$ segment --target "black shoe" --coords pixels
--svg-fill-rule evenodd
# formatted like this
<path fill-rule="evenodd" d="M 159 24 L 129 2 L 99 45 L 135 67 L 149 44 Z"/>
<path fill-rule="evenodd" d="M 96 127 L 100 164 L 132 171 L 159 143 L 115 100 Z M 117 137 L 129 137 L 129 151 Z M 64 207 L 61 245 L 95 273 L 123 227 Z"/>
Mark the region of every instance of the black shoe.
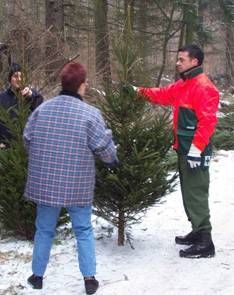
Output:
<path fill-rule="evenodd" d="M 30 276 L 27 281 L 28 281 L 28 282 L 32 287 L 34 289 L 42 289 L 43 281 L 43 277 L 39 276 L 37 276 L 33 274 L 33 275 Z"/>
<path fill-rule="evenodd" d="M 96 280 L 94 276 L 90 277 L 86 277 L 84 278 L 85 286 L 86 294 L 94 294 L 97 290 L 99 286 L 99 282 Z"/>
<path fill-rule="evenodd" d="M 193 231 L 188 234 L 184 236 L 176 236 L 175 238 L 175 242 L 176 244 L 185 245 L 190 245 L 196 243 L 196 242 L 199 238 L 200 236 L 200 232 L 193 232 Z"/>
<path fill-rule="evenodd" d="M 215 248 L 213 242 L 211 238 L 211 234 L 209 233 L 201 233 L 201 237 L 200 237 L 199 241 L 198 241 L 190 247 L 184 250 L 180 250 L 179 255 L 181 256 L 179 257 L 190 258 L 209 258 L 214 256 L 215 254 Z"/>

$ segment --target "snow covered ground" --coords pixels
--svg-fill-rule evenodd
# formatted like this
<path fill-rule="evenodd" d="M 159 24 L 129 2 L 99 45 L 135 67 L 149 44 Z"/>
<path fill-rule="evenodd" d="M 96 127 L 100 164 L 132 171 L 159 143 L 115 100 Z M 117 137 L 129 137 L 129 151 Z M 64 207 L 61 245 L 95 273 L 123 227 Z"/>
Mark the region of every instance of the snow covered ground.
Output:
<path fill-rule="evenodd" d="M 102 227 L 105 223 L 101 220 L 94 217 L 94 222 L 96 241 L 97 263 L 97 277 L 100 282 L 100 287 L 97 293 L 99 295 L 182 295 L 211 295 L 215 294 L 224 295 L 234 294 L 234 224 L 233 220 L 234 212 L 234 151 L 220 151 L 212 161 L 211 170 L 210 204 L 213 228 L 213 237 L 216 248 L 216 257 L 208 259 L 187 259 L 178 257 L 180 246 L 174 244 L 174 235 L 186 233 L 191 230 L 184 213 L 179 189 L 166 197 L 165 202 L 150 209 L 142 223 L 132 227 L 133 242 L 134 250 L 127 244 L 123 247 L 116 246 L 116 231 L 109 237 Z M 72 235 L 68 235 L 64 240 L 57 239 L 53 247 L 50 260 L 44 280 L 44 287 L 41 291 L 33 290 L 27 285 L 26 280 L 31 273 L 31 262 L 32 244 L 28 242 L 9 239 L 0 240 L 0 294 L 25 294 L 50 295 L 54 294 L 63 295 L 76 294 L 80 295 L 85 294 L 82 277 L 78 270 L 75 246 L 75 241 Z"/>

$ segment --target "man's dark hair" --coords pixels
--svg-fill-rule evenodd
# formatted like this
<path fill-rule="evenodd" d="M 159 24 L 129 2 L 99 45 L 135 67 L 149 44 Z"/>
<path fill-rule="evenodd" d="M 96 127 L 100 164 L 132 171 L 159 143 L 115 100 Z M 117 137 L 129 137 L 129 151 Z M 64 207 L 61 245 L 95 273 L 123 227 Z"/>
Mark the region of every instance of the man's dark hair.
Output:
<path fill-rule="evenodd" d="M 60 76 L 62 88 L 63 90 L 70 91 L 76 93 L 79 88 L 81 84 L 85 82 L 87 74 L 86 70 L 84 67 L 84 66 L 77 62 L 72 62 L 67 64 L 63 67 L 63 68 L 60 73 Z"/>
<path fill-rule="evenodd" d="M 204 57 L 204 53 L 200 47 L 194 44 L 189 44 L 184 46 L 180 48 L 179 48 L 178 52 L 188 52 L 189 56 L 189 57 L 194 58 L 196 58 L 198 61 L 198 66 L 199 66 L 203 63 Z"/>
<path fill-rule="evenodd" d="M 8 79 L 10 83 L 12 75 L 14 75 L 14 73 L 19 72 L 21 72 L 21 67 L 20 65 L 16 63 L 12 63 L 10 66 L 9 70 Z"/>

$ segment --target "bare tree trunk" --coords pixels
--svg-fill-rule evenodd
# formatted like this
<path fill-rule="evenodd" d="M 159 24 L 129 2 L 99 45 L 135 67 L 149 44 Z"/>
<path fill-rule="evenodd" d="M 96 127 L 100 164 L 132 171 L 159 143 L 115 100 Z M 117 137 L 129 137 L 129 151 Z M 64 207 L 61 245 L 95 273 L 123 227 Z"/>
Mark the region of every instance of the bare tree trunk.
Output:
<path fill-rule="evenodd" d="M 149 67 L 149 63 L 148 59 L 151 46 L 149 44 L 151 40 L 149 38 L 146 33 L 149 24 L 148 21 L 148 16 L 147 12 L 149 7 L 149 1 L 147 0 L 137 0 L 139 1 L 135 1 L 135 5 L 139 8 L 136 11 L 136 15 L 134 16 L 135 26 L 135 40 L 137 40 L 140 56 L 142 60 L 141 69 L 140 75 L 138 74 L 137 78 L 139 78 L 142 84 L 147 85 L 149 76 L 150 76 L 148 72 Z M 131 14 L 133 14 L 133 10 Z"/>
<path fill-rule="evenodd" d="M 203 28 L 204 18 L 204 7 L 203 2 L 204 1 L 200 0 L 198 2 L 198 13 L 199 25 L 202 29 Z M 202 48 L 204 48 L 205 42 L 204 37 L 200 34 L 202 33 L 198 32 L 198 38 L 199 46 Z"/>
<path fill-rule="evenodd" d="M 23 63 L 25 59 L 25 55 L 24 38 L 27 33 L 28 32 L 22 31 L 21 24 L 21 17 L 22 13 L 21 9 L 24 8 L 20 5 L 22 4 L 20 0 L 13 0 L 11 1 L 6 1 L 6 27 L 9 35 L 8 40 L 9 38 L 9 47 L 10 51 L 11 59 L 12 60 L 19 63 Z"/>
<path fill-rule="evenodd" d="M 16 18 L 20 16 L 19 5 L 19 1 L 17 0 L 13 0 L 11 1 L 7 1 L 6 3 L 6 7 L 7 17 L 6 19 L 8 27 L 12 27 L 13 24 L 14 26 L 16 22 Z"/>
<path fill-rule="evenodd" d="M 63 37 L 64 31 L 64 15 L 63 4 L 63 0 L 46 0 L 46 27 L 48 28 L 52 26 L 52 31 L 57 32 L 57 33 L 60 32 Z"/>
<path fill-rule="evenodd" d="M 187 0 L 187 2 L 185 6 L 184 7 L 185 18 L 186 24 L 186 31 L 185 40 L 185 44 L 189 44 L 193 42 L 194 42 L 196 31 L 196 25 L 198 14 L 198 4 L 197 0 Z"/>
<path fill-rule="evenodd" d="M 125 20 L 129 20 L 130 22 L 130 26 L 131 30 L 133 30 L 134 18 L 134 12 L 135 0 L 124 0 L 124 14 Z M 127 27 L 129 26 L 124 26 Z"/>
<path fill-rule="evenodd" d="M 228 25 L 226 25 L 226 51 L 225 49 L 226 57 L 226 66 L 227 80 L 228 86 L 233 85 L 234 83 L 234 27 L 231 23 Z"/>
<path fill-rule="evenodd" d="M 95 27 L 96 55 L 96 73 L 98 77 L 101 77 L 101 83 L 107 91 L 111 85 L 111 73 L 110 54 L 109 49 L 110 45 L 109 43 L 108 20 L 108 4 L 107 0 L 99 1 L 101 0 L 95 0 Z"/>
<path fill-rule="evenodd" d="M 232 13 L 232 9 L 233 9 L 229 2 L 225 2 L 224 0 L 219 0 L 219 4 L 222 11 L 225 28 L 226 40 L 225 45 L 226 65 L 227 85 L 228 86 L 232 85 L 234 82 L 234 22 L 234 17 Z"/>
<path fill-rule="evenodd" d="M 129 44 L 131 44 L 133 37 L 133 32 L 134 14 L 134 10 L 135 0 L 124 0 L 124 15 L 125 19 L 124 20 L 123 39 L 125 43 L 126 47 L 126 51 L 128 51 Z M 133 80 L 133 75 L 131 71 L 130 72 L 128 66 L 126 66 L 125 70 L 124 68 L 123 81 L 127 82 L 132 82 Z"/>
<path fill-rule="evenodd" d="M 118 228 L 118 246 L 123 246 L 125 241 L 125 221 L 124 212 L 120 209 L 119 213 Z"/>
<path fill-rule="evenodd" d="M 0 28 L 1 26 L 0 35 L 0 41 L 2 41 L 2 36 L 3 38 L 5 30 L 6 16 L 6 1 L 4 0 L 2 0 L 0 6 Z"/>
<path fill-rule="evenodd" d="M 41 7 L 43 7 L 43 11 L 44 13 L 45 5 L 45 1 L 42 2 L 41 0 L 35 0 L 30 2 L 30 7 L 32 11 L 32 14 L 34 19 L 37 23 L 41 21 L 42 21 L 42 16 L 44 16 L 41 11 Z"/>
<path fill-rule="evenodd" d="M 46 27 L 49 31 L 50 29 L 51 34 L 47 41 L 45 54 L 47 59 L 52 61 L 46 66 L 46 73 L 49 80 L 54 81 L 54 72 L 58 70 L 61 65 L 61 57 L 59 57 L 58 53 L 61 48 L 58 48 L 59 44 L 61 45 L 60 41 L 64 39 L 64 11 L 63 0 L 46 0 L 46 7 L 45 5 L 46 11 Z"/>
<path fill-rule="evenodd" d="M 185 25 L 183 21 L 182 24 L 180 32 L 178 47 L 178 49 L 182 47 L 184 43 L 185 29 Z M 175 80 L 178 80 L 179 78 L 179 74 L 177 70 L 176 69 L 175 67 Z"/>
<path fill-rule="evenodd" d="M 175 10 L 175 5 L 174 3 L 171 9 L 170 15 L 167 21 L 167 24 L 164 35 L 164 39 L 162 51 L 162 63 L 157 79 L 156 86 L 159 86 L 160 84 L 161 79 L 165 68 L 166 63 L 167 51 L 167 46 L 170 39 L 170 33 L 173 20 L 173 18 Z"/>
<path fill-rule="evenodd" d="M 193 43 L 196 36 L 196 23 L 198 15 L 198 0 L 188 0 L 188 1 L 182 4 L 182 15 L 180 35 L 178 47 L 179 48 L 186 44 L 188 44 Z M 175 69 L 175 80 L 179 79 L 179 74 Z"/>

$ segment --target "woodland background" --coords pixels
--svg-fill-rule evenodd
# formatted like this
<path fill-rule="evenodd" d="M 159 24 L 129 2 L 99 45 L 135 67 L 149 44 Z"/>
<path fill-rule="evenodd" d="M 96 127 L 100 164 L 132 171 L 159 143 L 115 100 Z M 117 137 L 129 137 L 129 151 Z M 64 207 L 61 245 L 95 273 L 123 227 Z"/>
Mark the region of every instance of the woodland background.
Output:
<path fill-rule="evenodd" d="M 0 52 L 0 88 L 6 87 L 8 64 L 12 61 L 23 64 L 27 71 L 31 83 L 39 89 L 46 98 L 58 93 L 57 73 L 66 61 L 75 59 L 81 61 L 88 69 L 90 89 L 103 87 L 116 80 L 118 68 L 113 52 L 113 41 L 123 31 L 127 15 L 129 10 L 131 17 L 130 23 L 133 33 L 135 42 L 138 48 L 144 75 L 140 77 L 136 83 L 148 85 L 155 85 L 166 84 L 176 77 L 175 68 L 176 54 L 179 47 L 187 43 L 195 42 L 205 50 L 205 60 L 204 67 L 206 72 L 221 89 L 233 91 L 234 81 L 234 0 L 123 0 L 78 0 L 14 0 L 8 1 L 0 0 Z M 89 98 L 95 98 L 95 93 L 89 92 Z"/>

